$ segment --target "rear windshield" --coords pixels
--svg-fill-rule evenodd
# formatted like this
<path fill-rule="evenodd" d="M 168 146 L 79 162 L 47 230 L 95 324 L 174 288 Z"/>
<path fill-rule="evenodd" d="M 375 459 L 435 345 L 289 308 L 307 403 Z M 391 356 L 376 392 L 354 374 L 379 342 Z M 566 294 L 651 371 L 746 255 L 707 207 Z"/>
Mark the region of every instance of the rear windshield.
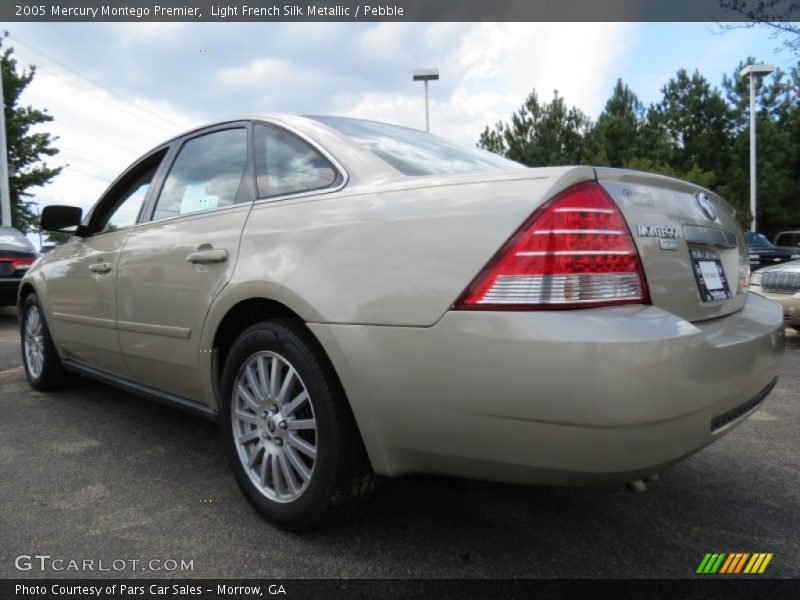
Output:
<path fill-rule="evenodd" d="M 750 232 L 746 232 L 746 242 L 749 247 L 758 248 L 772 248 L 773 246 L 771 242 L 762 234 Z"/>
<path fill-rule="evenodd" d="M 442 174 L 454 174 L 525 169 L 523 165 L 477 148 L 463 147 L 433 135 L 413 129 L 371 121 L 334 117 L 311 117 L 329 126 L 359 143 L 403 174 L 412 176 Z"/>
<path fill-rule="evenodd" d="M 0 227 L 0 244 L 19 247 L 20 249 L 33 251 L 34 247 L 24 234 L 18 231 L 8 227 Z"/>

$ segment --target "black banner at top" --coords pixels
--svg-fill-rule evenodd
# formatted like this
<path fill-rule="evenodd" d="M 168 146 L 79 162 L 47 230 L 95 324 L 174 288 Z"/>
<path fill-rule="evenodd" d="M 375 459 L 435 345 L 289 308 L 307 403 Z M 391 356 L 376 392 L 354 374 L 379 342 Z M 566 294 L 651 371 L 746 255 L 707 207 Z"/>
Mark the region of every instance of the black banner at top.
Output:
<path fill-rule="evenodd" d="M 305 0 L 4 0 L 0 4 L 0 21 L 13 22 L 27 21 L 58 22 L 214 21 L 261 22 L 389 21 L 402 22 L 427 21 L 470 22 L 559 21 L 607 22 L 700 21 L 800 21 L 800 3 L 794 0 L 624 0 Z"/>

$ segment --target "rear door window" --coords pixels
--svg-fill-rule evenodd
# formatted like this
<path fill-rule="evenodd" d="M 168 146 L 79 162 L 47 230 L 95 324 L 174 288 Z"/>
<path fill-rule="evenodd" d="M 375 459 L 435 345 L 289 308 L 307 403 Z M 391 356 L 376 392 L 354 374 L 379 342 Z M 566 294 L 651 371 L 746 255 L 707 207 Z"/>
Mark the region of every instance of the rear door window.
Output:
<path fill-rule="evenodd" d="M 255 165 L 259 198 L 267 198 L 324 189 L 338 184 L 341 180 L 341 176 L 332 163 L 308 143 L 285 129 L 273 125 L 263 124 L 256 124 L 254 128 Z"/>
<path fill-rule="evenodd" d="M 153 220 L 157 220 L 210 210 L 235 204 L 240 196 L 240 190 L 247 165 L 247 130 L 242 127 L 208 133 L 191 139 L 184 143 L 168 174 L 156 205 Z"/>

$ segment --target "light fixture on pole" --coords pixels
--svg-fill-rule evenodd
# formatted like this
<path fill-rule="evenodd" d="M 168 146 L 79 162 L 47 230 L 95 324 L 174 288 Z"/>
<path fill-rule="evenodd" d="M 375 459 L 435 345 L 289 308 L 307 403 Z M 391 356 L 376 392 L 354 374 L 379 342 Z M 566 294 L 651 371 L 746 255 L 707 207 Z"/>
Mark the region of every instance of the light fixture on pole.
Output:
<path fill-rule="evenodd" d="M 745 67 L 739 73 L 740 77 L 744 77 L 749 75 L 750 135 L 750 201 L 751 223 L 750 230 L 755 232 L 757 225 L 756 213 L 757 209 L 756 194 L 756 140 L 755 77 L 768 75 L 774 71 L 775 67 L 771 65 L 757 65 L 753 64 Z"/>
<path fill-rule="evenodd" d="M 426 132 L 430 133 L 429 118 L 428 82 L 438 80 L 439 78 L 439 72 L 438 68 L 429 68 L 427 69 L 418 69 L 413 71 L 413 81 L 424 81 L 425 99 L 425 112 Z"/>

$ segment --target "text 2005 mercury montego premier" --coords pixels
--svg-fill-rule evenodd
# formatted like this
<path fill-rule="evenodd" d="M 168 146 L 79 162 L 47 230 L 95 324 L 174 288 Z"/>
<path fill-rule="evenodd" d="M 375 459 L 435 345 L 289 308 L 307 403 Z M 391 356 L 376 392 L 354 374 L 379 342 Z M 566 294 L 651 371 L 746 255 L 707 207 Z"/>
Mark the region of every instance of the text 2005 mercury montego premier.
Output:
<path fill-rule="evenodd" d="M 721 437 L 748 417 L 773 387 L 784 340 L 781 307 L 747 290 L 749 264 L 743 234 L 728 203 L 711 192 L 675 179 L 633 171 L 583 167 L 530 168 L 411 129 L 347 118 L 270 115 L 216 123 L 171 139 L 146 154 L 117 179 L 84 218 L 79 208 L 50 205 L 41 216 L 45 229 L 74 232 L 71 240 L 37 261 L 20 285 L 19 309 L 25 372 L 34 389 L 55 390 L 85 375 L 219 421 L 235 478 L 250 502 L 274 523 L 292 529 L 308 528 L 354 511 L 373 490 L 375 476 L 427 473 L 531 484 L 637 484 Z"/>

